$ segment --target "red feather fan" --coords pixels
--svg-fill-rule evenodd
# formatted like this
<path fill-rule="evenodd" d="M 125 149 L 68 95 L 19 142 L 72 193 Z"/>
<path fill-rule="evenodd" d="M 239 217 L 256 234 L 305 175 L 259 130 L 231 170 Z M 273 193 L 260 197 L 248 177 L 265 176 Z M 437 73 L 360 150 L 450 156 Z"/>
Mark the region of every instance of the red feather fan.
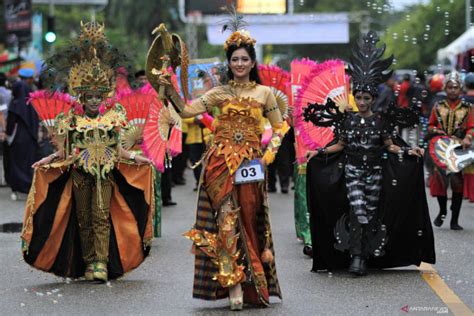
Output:
<path fill-rule="evenodd" d="M 288 97 L 286 94 L 287 90 L 287 86 L 290 81 L 290 77 L 289 73 L 280 68 L 276 66 L 266 65 L 259 65 L 259 76 L 262 82 L 262 84 L 271 87 L 272 92 L 275 97 L 278 106 L 283 117 L 286 118 L 288 115 L 288 104 L 289 102 Z"/>
<path fill-rule="evenodd" d="M 143 87 L 140 91 L 143 93 L 147 93 L 153 96 L 153 101 L 150 105 L 148 116 L 143 129 L 143 141 L 142 148 L 145 154 L 153 163 L 160 172 L 164 172 L 166 155 L 176 156 L 182 152 L 182 123 L 181 119 L 171 105 L 167 107 L 158 99 L 158 95 L 154 89 L 148 84 Z"/>
<path fill-rule="evenodd" d="M 58 92 L 52 93 L 46 90 L 41 90 L 36 92 L 30 93 L 29 101 L 33 106 L 43 124 L 46 126 L 51 133 L 55 126 L 55 120 L 58 114 L 62 113 L 62 112 L 66 113 L 73 107 L 81 107 L 70 95 Z"/>
<path fill-rule="evenodd" d="M 297 101 L 304 106 L 310 103 L 326 104 L 327 98 L 331 98 L 343 112 L 348 104 L 347 79 L 344 67 L 344 62 L 340 60 L 329 60 L 314 67 L 310 74 L 303 81 L 297 97 Z"/>
<path fill-rule="evenodd" d="M 117 102 L 121 104 L 125 108 L 127 112 L 127 117 L 130 125 L 137 126 L 137 125 L 142 126 L 146 123 L 145 122 L 148 115 L 149 109 L 151 103 L 155 102 L 156 97 L 154 95 L 141 93 L 139 90 L 128 95 L 121 97 Z"/>
<path fill-rule="evenodd" d="M 303 119 L 303 112 L 308 103 L 312 103 L 325 104 L 327 99 L 330 98 L 343 110 L 348 103 L 347 98 L 347 77 L 344 70 L 344 63 L 339 60 L 329 60 L 323 63 L 315 65 L 312 70 L 301 82 L 301 87 L 298 91 L 295 103 L 295 127 L 298 131 L 305 146 L 312 150 L 317 148 L 326 146 L 334 137 L 333 132 L 331 128 L 321 127 L 314 126 L 311 122 L 305 122 Z"/>
<path fill-rule="evenodd" d="M 280 68 L 276 66 L 268 65 L 259 65 L 258 70 L 259 76 L 261 80 L 263 85 L 273 87 L 285 93 L 286 91 L 286 84 L 290 81 L 290 77 L 289 73 Z"/>
<path fill-rule="evenodd" d="M 290 106 L 294 106 L 297 93 L 302 83 L 304 78 L 308 75 L 317 64 L 316 62 L 309 59 L 304 58 L 300 60 L 293 60 L 291 64 L 291 89 L 292 93 L 290 95 Z"/>
<path fill-rule="evenodd" d="M 126 111 L 129 124 L 129 128 L 122 131 L 122 147 L 127 150 L 134 149 L 141 141 L 146 120 L 148 116 L 150 105 L 154 102 L 156 102 L 156 98 L 153 94 L 147 93 L 142 93 L 140 90 L 129 93 L 126 91 L 118 91 L 116 97 L 116 101 L 124 107 Z"/>

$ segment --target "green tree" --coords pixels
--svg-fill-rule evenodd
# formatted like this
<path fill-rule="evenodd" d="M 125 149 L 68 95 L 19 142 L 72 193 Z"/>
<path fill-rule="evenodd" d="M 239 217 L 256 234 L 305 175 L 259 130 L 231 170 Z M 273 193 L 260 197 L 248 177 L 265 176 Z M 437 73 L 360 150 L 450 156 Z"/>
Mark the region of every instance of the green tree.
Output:
<path fill-rule="evenodd" d="M 105 23 L 105 27 L 106 33 L 110 42 L 121 51 L 125 52 L 131 58 L 136 69 L 144 68 L 147 51 L 152 39 L 151 33 L 153 29 L 161 23 L 166 23 L 169 29 L 175 32 L 181 32 L 183 28 L 183 24 L 179 21 L 177 11 L 177 1 L 169 0 L 139 1 L 125 0 L 109 0 L 108 5 L 104 8 L 96 12 L 96 20 Z M 76 38 L 80 30 L 79 25 L 81 20 L 86 22 L 91 20 L 92 12 L 92 7 L 87 5 L 72 5 L 68 6 L 55 6 L 56 28 L 58 39 L 54 46 L 58 48 L 69 44 L 70 40 Z M 33 9 L 42 13 L 45 18 L 48 14 L 49 9 L 48 5 L 34 5 Z M 46 18 L 43 26 L 46 29 Z M 46 42 L 44 47 L 48 47 Z"/>
<path fill-rule="evenodd" d="M 184 25 L 180 21 L 178 17 L 178 1 L 166 0 L 143 1 L 127 0 L 109 0 L 109 3 L 104 10 L 106 25 L 111 31 L 109 34 L 111 43 L 115 43 L 118 48 L 123 49 L 134 57 L 136 67 L 144 69 L 148 48 L 153 38 L 150 32 L 161 23 L 165 23 L 170 31 L 179 33 L 183 33 Z"/>
<path fill-rule="evenodd" d="M 464 1 L 454 0 L 433 0 L 428 4 L 415 6 L 407 9 L 405 17 L 398 22 L 390 26 L 385 35 L 384 39 L 387 44 L 387 53 L 395 55 L 397 61 L 395 67 L 401 69 L 415 69 L 419 71 L 423 71 L 436 62 L 436 56 L 437 50 L 444 47 L 453 41 L 465 31 L 465 12 Z"/>

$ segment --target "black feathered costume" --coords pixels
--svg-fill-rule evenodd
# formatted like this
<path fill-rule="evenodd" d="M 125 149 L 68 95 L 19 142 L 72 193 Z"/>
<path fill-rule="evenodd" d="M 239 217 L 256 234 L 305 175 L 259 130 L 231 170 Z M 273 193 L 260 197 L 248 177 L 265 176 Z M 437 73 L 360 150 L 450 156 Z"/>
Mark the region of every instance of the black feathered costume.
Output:
<path fill-rule="evenodd" d="M 368 267 L 387 268 L 435 262 L 434 240 L 425 192 L 422 158 L 407 155 L 408 147 L 396 133 L 396 125 L 400 128 L 414 125 L 418 120 L 417 113 L 411 109 L 402 109 L 390 106 L 387 113 L 376 113 L 369 117 L 364 118 L 357 114 L 348 112 L 342 113 L 329 98 L 326 105 L 310 104 L 305 110 L 305 119 L 319 126 L 334 126 L 336 138 L 333 143 L 341 140 L 346 144 L 344 150 L 336 154 L 317 156 L 309 161 L 307 169 L 307 187 L 308 205 L 310 212 L 313 249 L 313 271 L 347 268 L 352 255 L 368 258 Z M 391 71 L 387 71 L 394 57 L 381 60 L 385 47 L 376 48 L 378 39 L 375 33 L 369 31 L 353 54 L 351 69 L 354 91 L 369 92 L 372 96 L 377 97 L 377 85 L 391 75 Z M 387 139 L 391 139 L 393 143 L 405 150 L 399 154 L 388 153 L 383 142 Z"/>

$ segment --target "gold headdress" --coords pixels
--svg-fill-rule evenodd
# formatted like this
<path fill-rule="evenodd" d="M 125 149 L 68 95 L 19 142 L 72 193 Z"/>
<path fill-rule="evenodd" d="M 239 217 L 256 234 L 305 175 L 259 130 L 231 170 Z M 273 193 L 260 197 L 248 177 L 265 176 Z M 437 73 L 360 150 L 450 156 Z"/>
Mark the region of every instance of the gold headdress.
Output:
<path fill-rule="evenodd" d="M 234 45 L 238 47 L 245 45 L 249 46 L 253 46 L 257 43 L 255 39 L 251 37 L 249 32 L 245 30 L 239 30 L 241 31 L 236 31 L 231 34 L 225 42 L 224 46 L 224 50 L 227 51 L 230 46 Z"/>
<path fill-rule="evenodd" d="M 94 56 L 91 60 L 84 60 L 79 64 L 73 66 L 70 71 L 69 76 L 69 92 L 74 95 L 80 94 L 86 91 L 94 91 L 106 94 L 108 94 L 115 89 L 115 79 L 114 72 L 111 68 L 101 64 L 96 55 L 96 50 L 92 48 Z"/>
<path fill-rule="evenodd" d="M 96 46 L 100 43 L 108 42 L 104 32 L 105 24 L 101 24 L 96 22 L 89 22 L 84 24 L 81 20 L 80 26 L 81 24 L 81 32 L 79 36 L 79 40 L 83 46 L 90 45 Z"/>
<path fill-rule="evenodd" d="M 121 53 L 109 44 L 104 32 L 104 24 L 93 22 L 83 23 L 81 20 L 81 32 L 78 38 L 72 42 L 70 46 L 60 51 L 48 59 L 45 64 L 46 67 L 44 79 L 47 87 L 51 90 L 55 90 L 59 87 L 68 86 L 70 94 L 74 96 L 80 95 L 86 91 L 96 91 L 110 97 L 114 93 L 115 87 L 115 74 L 116 70 L 122 67 L 126 68 L 130 73 L 131 67 L 128 63 L 128 59 L 126 55 Z"/>
<path fill-rule="evenodd" d="M 104 25 L 95 22 L 83 23 L 81 20 L 81 33 L 79 36 L 79 43 L 82 51 L 80 63 L 72 66 L 69 73 L 69 79 L 68 81 L 70 94 L 77 95 L 87 91 L 99 92 L 105 94 L 109 94 L 115 87 L 115 78 L 113 69 L 105 64 L 102 64 L 97 55 L 97 49 L 105 47 L 108 43 L 104 33 Z"/>
<path fill-rule="evenodd" d="M 229 19 L 223 22 L 222 32 L 229 30 L 233 32 L 227 39 L 224 44 L 224 50 L 227 51 L 229 47 L 234 45 L 238 47 L 245 46 L 253 46 L 256 44 L 256 40 L 250 36 L 249 31 L 245 29 L 248 25 L 247 22 L 243 20 L 243 16 L 236 13 L 235 7 L 231 7 L 228 11 L 230 15 Z"/>

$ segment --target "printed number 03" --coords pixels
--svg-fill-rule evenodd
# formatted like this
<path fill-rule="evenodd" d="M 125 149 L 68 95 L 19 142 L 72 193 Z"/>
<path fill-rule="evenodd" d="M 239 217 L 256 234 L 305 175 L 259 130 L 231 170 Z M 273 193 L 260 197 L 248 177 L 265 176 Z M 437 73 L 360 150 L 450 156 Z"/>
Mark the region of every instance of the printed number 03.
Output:
<path fill-rule="evenodd" d="M 247 178 L 250 175 L 252 177 L 256 176 L 257 174 L 255 167 L 253 167 L 246 169 L 242 169 L 241 174 L 243 178 Z"/>

